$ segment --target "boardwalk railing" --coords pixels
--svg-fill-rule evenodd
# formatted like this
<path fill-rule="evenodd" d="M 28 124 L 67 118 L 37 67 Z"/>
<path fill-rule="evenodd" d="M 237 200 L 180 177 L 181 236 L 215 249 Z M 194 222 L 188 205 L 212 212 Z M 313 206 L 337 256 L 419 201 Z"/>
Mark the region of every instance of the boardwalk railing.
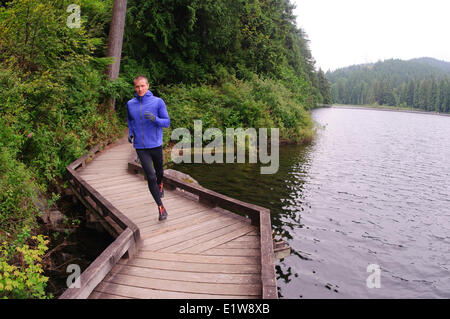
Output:
<path fill-rule="evenodd" d="M 200 202 L 204 203 L 211 206 L 217 206 L 235 212 L 247 214 L 252 221 L 252 225 L 259 226 L 260 232 L 261 268 L 262 299 L 278 299 L 274 263 L 274 252 L 270 212 L 270 210 L 266 208 L 244 202 L 218 193 L 208 189 L 204 188 L 199 185 L 187 182 L 168 172 L 163 176 L 164 185 L 173 189 L 178 188 L 198 196 Z M 128 164 L 128 171 L 135 174 L 139 173 L 145 176 L 143 168 L 137 161 L 137 154 L 131 154 Z"/>
<path fill-rule="evenodd" d="M 97 217 L 97 219 L 103 226 L 115 239 L 85 271 L 80 276 L 78 281 L 79 287 L 69 288 L 58 298 L 63 299 L 84 299 L 88 297 L 94 289 L 105 277 L 116 264 L 123 256 L 130 258 L 136 252 L 140 237 L 139 229 L 135 224 L 117 209 L 99 193 L 88 184 L 76 171 L 81 167 L 85 167 L 88 162 L 97 156 L 99 152 L 103 151 L 112 147 L 115 143 L 108 141 L 102 151 L 99 145 L 92 148 L 89 152 L 66 167 L 69 177 L 69 186 L 72 190 L 74 195 Z"/>

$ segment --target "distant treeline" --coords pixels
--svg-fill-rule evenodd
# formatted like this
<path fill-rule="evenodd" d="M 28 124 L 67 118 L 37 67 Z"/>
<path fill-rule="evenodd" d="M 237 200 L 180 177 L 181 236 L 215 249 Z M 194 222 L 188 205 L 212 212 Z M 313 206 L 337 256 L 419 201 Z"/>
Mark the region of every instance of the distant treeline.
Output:
<path fill-rule="evenodd" d="M 450 112 L 450 63 L 429 58 L 422 58 L 407 61 L 397 60 L 388 60 L 373 64 L 357 65 L 327 73 L 326 75 L 331 84 L 331 95 L 333 103 L 360 105 L 384 105 L 414 108 L 438 112 Z"/>

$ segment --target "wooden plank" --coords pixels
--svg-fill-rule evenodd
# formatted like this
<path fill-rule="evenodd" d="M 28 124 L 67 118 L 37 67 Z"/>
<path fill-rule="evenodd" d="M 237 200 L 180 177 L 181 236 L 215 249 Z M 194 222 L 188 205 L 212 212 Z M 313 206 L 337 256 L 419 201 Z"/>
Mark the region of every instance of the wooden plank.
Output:
<path fill-rule="evenodd" d="M 123 285 L 118 285 L 120 284 L 102 282 L 96 289 L 96 292 L 104 292 L 120 296 L 125 296 L 130 298 L 141 299 L 223 299 L 246 299 L 257 298 L 256 296 L 252 296 L 216 295 L 185 293 L 176 292 L 168 291 L 161 291 L 152 289 L 148 289 Z"/>
<path fill-rule="evenodd" d="M 131 174 L 112 177 L 108 178 L 107 176 L 100 174 L 80 174 L 85 180 L 91 183 L 97 183 L 97 181 L 113 182 L 118 181 L 125 178 L 126 179 L 130 179 L 143 180 L 142 176 L 138 175 L 131 175 Z"/>
<path fill-rule="evenodd" d="M 144 203 L 148 204 L 154 202 L 154 200 L 148 188 L 137 191 L 133 192 L 134 193 L 121 192 L 114 194 L 105 194 L 104 196 L 111 198 L 111 199 L 117 207 L 121 207 L 121 209 L 124 209 L 139 206 L 139 204 Z"/>
<path fill-rule="evenodd" d="M 239 249 L 235 248 L 229 249 L 223 248 L 225 249 L 217 248 L 211 248 L 201 253 L 204 254 L 212 255 L 227 256 L 250 256 L 259 257 L 261 253 L 259 249 Z"/>
<path fill-rule="evenodd" d="M 112 155 L 106 154 L 106 156 L 96 158 L 87 164 L 87 166 L 89 166 L 93 163 L 105 163 L 112 162 L 110 163 L 116 162 L 112 165 L 116 166 L 121 165 L 119 166 L 124 166 L 124 165 L 128 167 L 128 160 L 126 155 Z"/>
<path fill-rule="evenodd" d="M 107 152 L 101 155 L 108 154 L 119 154 L 126 153 L 128 157 L 129 156 L 133 153 L 135 152 L 133 148 L 131 147 L 132 148 L 125 146 L 115 146 L 107 151 Z"/>
<path fill-rule="evenodd" d="M 109 177 L 125 176 L 126 172 L 124 169 L 119 169 L 115 168 L 111 169 L 99 169 L 87 167 L 82 169 L 79 172 L 77 171 L 80 175 L 81 176 L 88 174 L 101 174 L 106 175 Z"/>
<path fill-rule="evenodd" d="M 163 279 L 139 277 L 116 273 L 105 278 L 104 282 L 113 283 L 143 288 L 167 291 L 190 293 L 201 293 L 221 295 L 247 295 L 260 296 L 261 287 L 260 284 L 229 284 L 223 283 L 219 284 L 213 283 L 203 283 L 183 281 L 176 281 Z"/>
<path fill-rule="evenodd" d="M 124 176 L 126 176 L 124 170 L 122 169 L 102 169 L 102 170 L 94 168 L 86 168 L 81 171 L 77 172 L 81 177 L 85 175 L 94 174 L 99 174 L 109 178 Z"/>
<path fill-rule="evenodd" d="M 135 176 L 130 175 L 126 176 L 125 175 L 122 177 L 120 177 L 114 180 L 108 179 L 103 179 L 87 180 L 94 188 L 101 187 L 116 186 L 125 183 L 133 182 L 138 183 L 144 181 L 140 178 L 136 178 Z"/>
<path fill-rule="evenodd" d="M 205 207 L 210 207 L 208 206 L 198 202 L 197 200 L 189 199 L 183 196 L 180 196 L 179 192 L 171 191 L 166 191 L 166 196 L 162 199 L 167 207 L 175 208 L 184 206 L 185 205 L 190 205 L 193 203 L 198 206 Z"/>
<path fill-rule="evenodd" d="M 119 196 L 114 196 L 113 200 L 118 208 L 123 211 L 127 211 L 144 206 L 149 207 L 148 205 L 152 204 L 156 203 L 155 202 L 152 196 L 149 191 L 150 190 L 144 191 L 143 189 L 142 194 L 140 191 L 138 195 L 143 196 L 143 200 L 128 201 L 128 200 L 123 203 L 120 203 L 121 200 Z"/>
<path fill-rule="evenodd" d="M 109 156 L 120 157 L 120 160 L 116 160 L 119 161 L 125 161 L 126 164 L 128 162 L 129 154 L 127 154 L 123 152 L 115 152 L 112 150 L 110 150 L 106 153 L 98 156 L 93 160 L 96 161 L 104 161 L 109 160 Z"/>
<path fill-rule="evenodd" d="M 120 264 L 145 268 L 160 269 L 166 270 L 181 271 L 213 273 L 236 274 L 259 274 L 261 269 L 261 265 L 237 265 L 223 264 L 201 263 L 156 260 L 135 257 L 132 259 L 126 260 L 122 259 L 117 263 Z"/>
<path fill-rule="evenodd" d="M 144 194 L 139 197 L 134 198 L 134 201 L 132 201 L 127 204 L 121 204 L 117 201 L 120 200 L 120 195 L 111 195 L 105 197 L 109 200 L 115 207 L 126 215 L 132 215 L 137 212 L 142 212 L 147 210 L 152 209 L 157 207 L 155 202 L 151 196 L 151 194 Z M 134 204 L 130 203 L 134 202 Z"/>
<path fill-rule="evenodd" d="M 92 169 L 93 168 L 99 169 L 103 168 L 128 169 L 128 165 L 126 161 L 127 160 L 99 160 L 95 159 L 87 164 L 87 167 Z"/>
<path fill-rule="evenodd" d="M 130 157 L 125 154 L 116 153 L 116 154 L 105 153 L 100 156 L 96 157 L 92 162 L 96 161 L 100 162 L 104 162 L 113 161 L 119 162 L 122 164 L 126 164 L 128 167 L 128 158 Z"/>
<path fill-rule="evenodd" d="M 98 158 L 103 158 L 111 156 L 116 156 L 125 157 L 127 161 L 128 160 L 130 156 L 131 152 L 129 150 L 123 149 L 125 150 L 115 149 L 111 149 L 106 152 L 98 156 Z"/>
<path fill-rule="evenodd" d="M 100 156 L 108 156 L 112 155 L 119 156 L 128 156 L 128 159 L 133 152 L 129 149 L 124 148 L 120 148 L 114 147 L 105 152 L 101 153 Z"/>
<path fill-rule="evenodd" d="M 125 265 L 118 265 L 111 271 L 110 275 L 119 274 L 130 275 L 128 276 L 170 280 L 175 281 L 188 282 L 224 284 L 261 284 L 260 274 L 232 274 L 210 273 L 205 273 L 181 271 L 164 270 L 148 268 L 143 268 Z M 106 279 L 105 281 L 110 281 Z"/>
<path fill-rule="evenodd" d="M 116 152 L 116 153 L 108 151 L 109 152 L 107 152 L 96 157 L 95 160 L 104 160 L 117 159 L 122 160 L 127 163 L 129 156 L 130 155 L 123 152 Z"/>
<path fill-rule="evenodd" d="M 116 204 L 114 205 L 120 206 L 124 209 L 136 207 L 141 203 L 145 203 L 147 204 L 151 203 L 155 203 L 154 199 L 149 189 L 146 187 L 141 190 L 134 191 L 130 193 L 126 191 L 118 192 L 114 194 L 106 194 L 102 193 L 105 197 L 109 197 Z M 165 206 L 166 202 L 170 200 L 175 200 L 180 201 L 180 198 L 175 194 L 168 193 L 161 199 Z"/>
<path fill-rule="evenodd" d="M 231 241 L 218 246 L 215 248 L 237 248 L 235 249 L 249 248 L 260 249 L 260 243 L 259 238 L 255 238 L 254 240 L 250 241 L 235 241 L 238 237 Z"/>
<path fill-rule="evenodd" d="M 236 221 L 228 217 L 218 217 L 213 219 L 191 227 L 187 227 L 183 229 L 174 231 L 169 233 L 155 236 L 147 235 L 142 237 L 144 246 L 151 246 L 154 250 L 158 250 L 184 242 L 188 240 L 217 230 L 228 226 L 232 224 L 236 224 Z"/>
<path fill-rule="evenodd" d="M 141 181 L 135 182 L 137 181 L 132 181 L 122 185 L 112 187 L 110 186 L 106 187 L 102 187 L 97 185 L 95 185 L 95 187 L 98 191 L 106 196 L 115 195 L 119 194 L 122 195 L 127 195 L 127 196 L 135 194 L 141 194 L 145 192 L 150 193 L 147 183 L 142 183 Z"/>
<path fill-rule="evenodd" d="M 149 191 L 148 188 L 147 183 L 143 183 L 142 181 L 138 181 L 134 180 L 135 181 L 123 181 L 119 184 L 113 185 L 101 185 L 100 183 L 92 184 L 90 184 L 101 193 L 105 195 L 124 194 L 133 194 L 137 191 L 147 189 L 145 190 Z"/>
<path fill-rule="evenodd" d="M 231 223 L 225 227 L 208 232 L 200 236 L 194 236 L 191 238 L 187 238 L 183 241 L 169 247 L 165 247 L 164 251 L 169 252 L 181 252 L 185 253 L 187 249 L 193 248 L 206 242 L 208 242 L 217 238 L 224 235 L 229 234 L 235 231 L 249 226 L 241 223 L 240 221 L 236 221 L 235 223 Z"/>
<path fill-rule="evenodd" d="M 270 215 L 270 211 L 266 209 L 260 212 L 260 226 L 261 264 L 262 268 L 261 268 L 262 294 L 262 298 L 267 299 L 278 299 L 274 263 L 274 259 L 273 242 L 271 222 Z"/>
<path fill-rule="evenodd" d="M 246 223 L 251 224 L 252 222 L 252 220 L 243 216 L 237 214 L 228 210 L 222 208 L 218 206 L 215 206 L 213 209 L 218 212 L 224 215 L 233 216 L 233 218 L 239 219 L 240 220 Z"/>
<path fill-rule="evenodd" d="M 85 174 L 80 170 L 76 172 L 78 175 L 88 182 L 92 181 L 92 178 L 99 179 L 119 179 L 124 177 L 125 175 L 120 173 L 118 174 L 101 174 L 93 172 Z"/>
<path fill-rule="evenodd" d="M 120 204 L 124 205 L 128 204 L 133 201 L 133 199 L 139 200 L 143 198 L 150 197 L 153 201 L 153 197 L 148 189 L 144 189 L 135 191 L 131 190 L 127 191 L 127 190 L 118 191 L 114 193 L 110 193 L 104 192 L 96 188 L 97 191 L 102 194 L 103 197 L 112 199 L 110 201 L 114 201 L 115 205 L 120 205 Z"/>
<path fill-rule="evenodd" d="M 122 177 L 125 175 L 121 172 L 117 172 L 111 173 L 112 172 L 107 173 L 103 173 L 92 171 L 86 174 L 83 174 L 83 171 L 79 172 L 77 171 L 80 177 L 86 176 L 94 174 L 98 176 L 103 176 L 108 178 L 117 177 Z"/>
<path fill-rule="evenodd" d="M 87 180 L 85 179 L 91 186 L 95 188 L 100 188 L 98 187 L 104 188 L 109 186 L 120 185 L 124 183 L 129 183 L 133 182 L 138 183 L 142 181 L 141 179 L 138 179 L 132 176 L 120 176 L 115 180 L 105 179 Z"/>
<path fill-rule="evenodd" d="M 197 263 L 229 264 L 238 265 L 260 265 L 260 258 L 255 257 L 231 256 L 220 256 L 204 255 L 188 254 L 176 253 L 158 252 L 148 251 L 143 248 L 136 254 L 136 257 L 140 258 L 157 260 L 170 261 L 192 262 Z"/>
<path fill-rule="evenodd" d="M 88 164 L 86 167 L 81 169 L 79 173 L 83 172 L 85 173 L 89 172 L 94 173 L 92 172 L 101 173 L 108 173 L 117 171 L 118 172 L 122 173 L 123 175 L 127 175 L 129 174 L 127 168 L 124 166 L 117 167 L 113 166 L 103 165 L 100 167 L 92 167 L 94 166 Z"/>
<path fill-rule="evenodd" d="M 150 205 L 148 204 L 134 208 L 125 210 L 125 214 L 137 224 L 143 225 L 141 223 L 147 224 L 145 223 L 155 224 L 159 224 L 152 221 L 154 216 L 158 216 L 159 214 L 156 203 L 151 203 Z M 178 210 L 168 209 L 169 217 L 170 215 L 170 220 L 178 218 L 178 214 L 183 212 L 183 208 L 181 206 Z M 194 211 L 198 209 L 198 207 L 192 207 L 188 209 L 194 209 Z M 151 217 L 151 219 L 148 218 Z"/>
<path fill-rule="evenodd" d="M 138 184 L 147 185 L 147 181 L 142 178 L 138 178 L 132 175 L 124 175 L 122 179 L 114 180 L 100 180 L 90 181 L 90 182 L 93 186 L 101 188 L 105 190 L 119 186 L 123 186 L 121 185 L 125 183 L 127 184 L 131 184 L 133 183 Z"/>
<path fill-rule="evenodd" d="M 201 233 L 202 234 L 213 231 L 216 229 L 222 228 L 231 223 L 235 223 L 235 221 L 228 217 L 224 217 L 216 215 L 211 213 L 207 218 L 200 222 L 192 225 L 188 225 L 181 229 L 177 229 L 172 231 L 168 233 L 156 234 L 147 234 L 141 238 L 145 239 L 145 244 L 150 244 L 152 245 L 161 242 L 168 242 L 172 239 L 174 239 L 178 242 L 177 238 L 182 237 L 186 240 Z"/>
<path fill-rule="evenodd" d="M 184 250 L 182 251 L 185 253 L 200 253 L 207 250 L 229 241 L 237 237 L 244 235 L 250 231 L 254 230 L 254 226 L 247 225 L 243 225 L 242 227 L 219 237 L 217 237 L 208 241 L 204 241 L 204 242 L 197 245 Z"/>
<path fill-rule="evenodd" d="M 138 201 L 124 201 L 115 199 L 114 202 L 117 207 L 124 211 L 134 210 L 135 211 L 140 207 L 144 207 L 148 208 L 150 204 L 156 204 L 149 190 L 147 188 L 147 196 L 143 195 L 146 199 L 140 202 Z M 182 207 L 188 205 L 194 201 L 188 201 L 184 199 L 171 194 L 167 194 L 162 200 L 164 206 L 169 210 L 169 209 L 173 210 L 175 208 Z M 142 194 L 145 194 L 144 190 Z"/>
<path fill-rule="evenodd" d="M 140 226 L 141 235 L 147 237 L 147 234 L 154 236 L 170 232 L 207 221 L 211 219 L 210 211 L 206 210 L 201 211 L 197 211 L 183 218 L 173 219 L 168 219 L 163 223 L 155 223 L 150 225 Z M 157 216 L 155 214 L 155 221 Z"/>
<path fill-rule="evenodd" d="M 259 235 L 254 235 L 253 232 L 250 232 L 250 233 L 243 236 L 237 238 L 232 241 L 235 242 L 251 242 L 255 241 L 260 242 L 260 240 Z"/>
<path fill-rule="evenodd" d="M 123 210 L 134 209 L 142 205 L 147 205 L 156 203 L 149 189 L 145 187 L 145 189 L 140 190 L 130 193 L 125 192 L 113 194 L 105 194 L 105 197 L 111 198 L 115 205 Z M 179 205 L 188 203 L 186 201 L 182 201 L 176 194 L 167 193 L 161 200 L 165 206 L 172 205 L 168 201 L 173 202 L 177 201 Z"/>
<path fill-rule="evenodd" d="M 149 209 L 147 206 L 144 210 L 138 210 L 132 213 L 127 211 L 125 212 L 133 221 L 135 223 L 140 227 L 148 225 L 152 225 L 161 224 L 159 221 L 155 221 L 153 217 L 159 214 L 156 208 Z M 165 221 L 167 222 L 178 219 L 195 212 L 204 210 L 204 207 L 195 206 L 179 207 L 175 209 L 170 208 L 165 205 L 168 211 L 170 217 Z"/>
<path fill-rule="evenodd" d="M 103 161 L 109 159 L 110 156 L 123 158 L 126 163 L 127 163 L 130 155 L 128 152 L 114 152 L 113 150 L 109 150 L 109 151 L 95 158 L 96 162 L 98 160 Z"/>
<path fill-rule="evenodd" d="M 208 209 L 207 208 L 191 205 L 193 206 L 179 207 L 175 209 L 169 208 L 166 204 L 165 206 L 168 210 L 170 218 L 167 219 L 166 223 L 170 223 L 179 219 L 179 218 L 183 218 L 187 217 L 191 214 L 195 214 L 196 212 L 200 212 Z M 162 223 L 157 222 L 152 219 L 148 219 L 149 215 L 154 216 L 151 212 L 150 215 L 147 209 L 146 211 L 138 214 L 130 215 L 133 220 L 139 227 L 143 227 L 151 225 L 159 225 Z M 158 213 L 155 209 L 156 216 Z"/>
<path fill-rule="evenodd" d="M 198 202 L 193 201 L 189 201 L 185 199 L 177 197 L 175 193 L 174 195 L 170 195 L 166 198 L 167 197 L 162 198 L 163 205 L 167 208 L 169 214 L 176 211 L 180 212 L 194 207 L 198 208 L 199 210 L 203 210 L 211 207 L 209 207 Z M 136 213 L 144 211 L 148 208 L 151 207 L 153 208 L 154 206 L 148 206 L 148 203 L 145 203 L 143 208 L 140 210 L 138 204 L 131 208 Z M 151 204 L 155 204 L 153 201 Z"/>
<path fill-rule="evenodd" d="M 133 299 L 129 297 L 115 295 L 106 293 L 96 292 L 98 291 L 93 291 L 89 297 L 88 299 Z"/>

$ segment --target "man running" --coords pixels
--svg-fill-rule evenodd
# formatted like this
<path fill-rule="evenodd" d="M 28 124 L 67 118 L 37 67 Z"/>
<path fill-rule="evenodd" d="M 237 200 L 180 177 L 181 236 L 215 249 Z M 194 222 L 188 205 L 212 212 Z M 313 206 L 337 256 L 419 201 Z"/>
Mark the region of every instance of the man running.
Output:
<path fill-rule="evenodd" d="M 129 130 L 129 134 L 128 141 L 133 144 L 139 158 L 148 180 L 148 187 L 158 207 L 160 221 L 166 219 L 168 215 L 161 200 L 164 195 L 163 184 L 163 154 L 162 150 L 163 132 L 162 128 L 170 126 L 170 119 L 164 102 L 160 97 L 155 97 L 149 89 L 149 84 L 147 78 L 143 76 L 137 76 L 134 80 L 135 97 L 127 102 L 127 118 Z"/>

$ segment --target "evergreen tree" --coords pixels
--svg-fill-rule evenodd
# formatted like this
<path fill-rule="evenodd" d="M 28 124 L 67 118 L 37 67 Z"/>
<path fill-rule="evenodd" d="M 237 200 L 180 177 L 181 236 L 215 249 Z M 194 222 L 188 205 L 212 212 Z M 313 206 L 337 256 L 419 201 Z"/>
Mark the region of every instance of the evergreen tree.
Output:
<path fill-rule="evenodd" d="M 405 101 L 406 105 L 411 107 L 414 106 L 414 99 L 415 87 L 413 79 L 408 81 L 406 96 L 405 97 Z"/>
<path fill-rule="evenodd" d="M 318 84 L 320 92 L 323 98 L 323 103 L 326 104 L 331 104 L 332 102 L 330 90 L 330 86 L 328 80 L 325 75 L 323 71 L 320 68 L 317 75 L 318 79 Z"/>

